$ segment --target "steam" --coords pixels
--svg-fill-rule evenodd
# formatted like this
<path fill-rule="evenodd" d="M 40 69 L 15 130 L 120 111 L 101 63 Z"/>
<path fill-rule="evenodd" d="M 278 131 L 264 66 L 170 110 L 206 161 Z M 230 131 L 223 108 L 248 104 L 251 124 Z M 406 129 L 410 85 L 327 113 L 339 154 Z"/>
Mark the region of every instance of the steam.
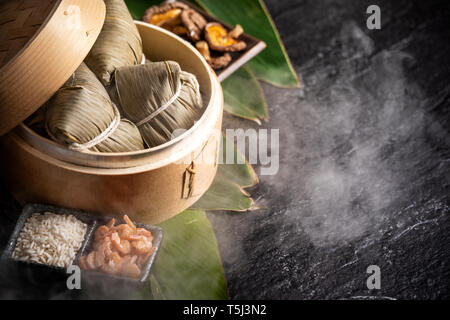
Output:
<path fill-rule="evenodd" d="M 373 42 L 354 22 L 344 26 L 332 45 L 340 47 L 340 62 L 335 65 L 326 65 L 326 53 L 305 64 L 301 72 L 305 75 L 306 98 L 299 100 L 298 109 L 294 116 L 291 109 L 290 119 L 294 119 L 296 127 L 301 127 L 302 135 L 296 135 L 280 123 L 274 123 L 274 127 L 280 125 L 282 138 L 279 155 L 284 160 L 280 165 L 280 175 L 268 179 L 270 184 L 290 195 L 291 202 L 285 214 L 288 223 L 295 223 L 301 231 L 306 232 L 316 246 L 325 246 L 358 238 L 364 234 L 374 236 L 385 216 L 384 211 L 398 197 L 399 187 L 404 181 L 405 164 L 409 163 L 415 146 L 419 144 L 423 148 L 424 115 L 419 105 L 423 96 L 419 88 L 407 80 L 405 73 L 414 60 L 410 55 L 397 50 L 376 52 Z M 316 88 L 315 83 L 329 83 L 328 87 Z M 396 161 L 391 163 L 390 154 L 397 152 Z M 405 156 L 404 164 L 397 160 Z M 280 102 L 278 106 L 281 110 L 284 103 Z M 294 195 L 292 189 L 298 189 Z"/>

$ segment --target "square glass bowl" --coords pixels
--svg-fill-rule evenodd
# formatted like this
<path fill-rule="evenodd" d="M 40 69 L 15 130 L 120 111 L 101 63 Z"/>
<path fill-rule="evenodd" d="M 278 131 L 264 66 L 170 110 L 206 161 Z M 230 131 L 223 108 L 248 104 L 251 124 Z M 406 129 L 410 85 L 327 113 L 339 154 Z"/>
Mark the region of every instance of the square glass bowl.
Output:
<path fill-rule="evenodd" d="M 61 208 L 48 205 L 36 204 L 29 204 L 24 207 L 18 219 L 13 232 L 1 257 L 2 263 L 7 265 L 4 269 L 4 276 L 8 276 L 8 272 L 17 276 L 18 274 L 22 281 L 26 278 L 34 284 L 47 284 L 50 282 L 64 281 L 71 275 L 66 273 L 66 268 L 25 261 L 16 260 L 12 258 L 18 237 L 26 221 L 32 214 L 49 212 L 57 214 L 66 214 L 71 215 L 78 219 L 87 225 L 87 230 L 81 246 L 75 257 L 73 264 L 78 266 L 78 261 L 80 257 L 89 253 L 93 244 L 95 231 L 98 227 L 108 222 L 112 218 L 72 209 Z M 139 279 L 134 279 L 127 277 L 115 275 L 109 275 L 99 271 L 85 270 L 81 270 L 81 277 L 82 289 L 87 288 L 100 287 L 111 288 L 111 286 L 120 285 L 116 288 L 138 286 L 146 282 L 150 275 L 152 266 L 155 260 L 160 247 L 163 236 L 163 231 L 161 228 L 138 223 L 134 223 L 138 227 L 145 228 L 151 232 L 153 236 L 153 245 L 156 249 L 141 271 L 141 275 Z M 124 220 L 116 218 L 117 223 L 123 223 Z"/>

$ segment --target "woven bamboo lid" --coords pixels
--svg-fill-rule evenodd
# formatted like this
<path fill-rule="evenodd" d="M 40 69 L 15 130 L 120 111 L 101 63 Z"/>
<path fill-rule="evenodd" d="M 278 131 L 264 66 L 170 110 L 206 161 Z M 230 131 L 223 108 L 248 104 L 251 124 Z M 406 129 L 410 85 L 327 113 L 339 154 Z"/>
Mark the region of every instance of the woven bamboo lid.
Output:
<path fill-rule="evenodd" d="M 47 101 L 65 82 L 81 63 L 89 52 L 100 32 L 105 18 L 105 6 L 103 0 L 0 0 L 0 137 L 19 124 Z"/>

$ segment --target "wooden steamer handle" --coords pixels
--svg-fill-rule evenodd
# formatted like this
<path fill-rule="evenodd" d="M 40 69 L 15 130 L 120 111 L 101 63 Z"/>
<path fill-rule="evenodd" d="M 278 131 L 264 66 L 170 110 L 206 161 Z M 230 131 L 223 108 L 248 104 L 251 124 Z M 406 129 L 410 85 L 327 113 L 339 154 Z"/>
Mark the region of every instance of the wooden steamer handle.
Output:
<path fill-rule="evenodd" d="M 196 188 L 196 184 L 201 183 L 202 177 L 202 169 L 203 165 L 210 165 L 210 161 L 213 161 L 212 165 L 216 168 L 218 164 L 220 140 L 213 134 L 204 144 L 200 153 L 196 157 L 192 155 L 192 159 L 191 163 L 187 166 L 183 175 L 182 191 L 181 195 L 182 199 L 187 199 L 199 196 L 195 192 Z"/>

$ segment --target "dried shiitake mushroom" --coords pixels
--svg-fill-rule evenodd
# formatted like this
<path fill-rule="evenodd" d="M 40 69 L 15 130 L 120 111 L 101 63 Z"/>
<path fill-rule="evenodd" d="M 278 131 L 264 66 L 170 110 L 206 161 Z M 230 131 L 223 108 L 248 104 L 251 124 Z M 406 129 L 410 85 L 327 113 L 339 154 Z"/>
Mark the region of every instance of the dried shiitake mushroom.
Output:
<path fill-rule="evenodd" d="M 224 55 L 217 57 L 213 57 L 211 56 L 208 44 L 206 41 L 200 41 L 196 43 L 196 47 L 198 50 L 213 69 L 220 69 L 225 67 L 231 62 L 232 58 L 230 54 L 229 53 L 225 53 Z"/>
<path fill-rule="evenodd" d="M 161 5 L 152 6 L 146 10 L 143 16 L 142 20 L 148 23 L 169 29 L 168 27 L 180 25 L 181 23 L 181 15 L 184 10 L 188 9 L 188 6 L 183 3 L 175 1 L 176 2 L 165 3 Z"/>
<path fill-rule="evenodd" d="M 203 30 L 207 24 L 207 22 L 204 17 L 193 9 L 187 9 L 182 12 L 181 16 L 181 20 L 183 24 L 188 30 L 188 37 L 195 42 L 201 40 L 201 36 Z"/>
<path fill-rule="evenodd" d="M 228 32 L 226 28 L 219 23 L 208 23 L 202 14 L 191 8 L 187 5 L 178 1 L 173 1 L 150 7 L 144 14 L 143 21 L 159 26 L 195 43 L 198 50 L 213 69 L 221 69 L 229 65 L 232 60 L 232 58 L 229 52 L 241 51 L 247 48 L 246 42 L 238 40 L 244 31 L 240 25 L 236 25 L 234 29 Z"/>
<path fill-rule="evenodd" d="M 212 68 L 216 70 L 219 69 L 221 69 L 227 66 L 231 62 L 232 58 L 230 54 L 228 53 L 226 53 L 221 56 L 217 57 L 211 57 L 211 59 L 209 63 Z"/>
<path fill-rule="evenodd" d="M 221 24 L 217 23 L 208 23 L 205 28 L 205 37 L 211 49 L 222 52 L 229 52 L 240 51 L 244 50 L 247 46 L 245 42 L 237 40 L 230 35 L 233 31 L 229 33 L 227 31 Z"/>
<path fill-rule="evenodd" d="M 184 35 L 188 34 L 188 32 L 187 28 L 181 25 L 175 25 L 177 26 L 173 26 L 168 30 L 178 35 Z"/>
<path fill-rule="evenodd" d="M 237 24 L 233 30 L 228 33 L 229 36 L 235 39 L 238 39 L 244 32 L 244 31 L 241 25 Z"/>
<path fill-rule="evenodd" d="M 206 41 L 200 41 L 196 43 L 196 47 L 197 49 L 207 61 L 210 60 L 210 52 L 209 47 Z"/>

